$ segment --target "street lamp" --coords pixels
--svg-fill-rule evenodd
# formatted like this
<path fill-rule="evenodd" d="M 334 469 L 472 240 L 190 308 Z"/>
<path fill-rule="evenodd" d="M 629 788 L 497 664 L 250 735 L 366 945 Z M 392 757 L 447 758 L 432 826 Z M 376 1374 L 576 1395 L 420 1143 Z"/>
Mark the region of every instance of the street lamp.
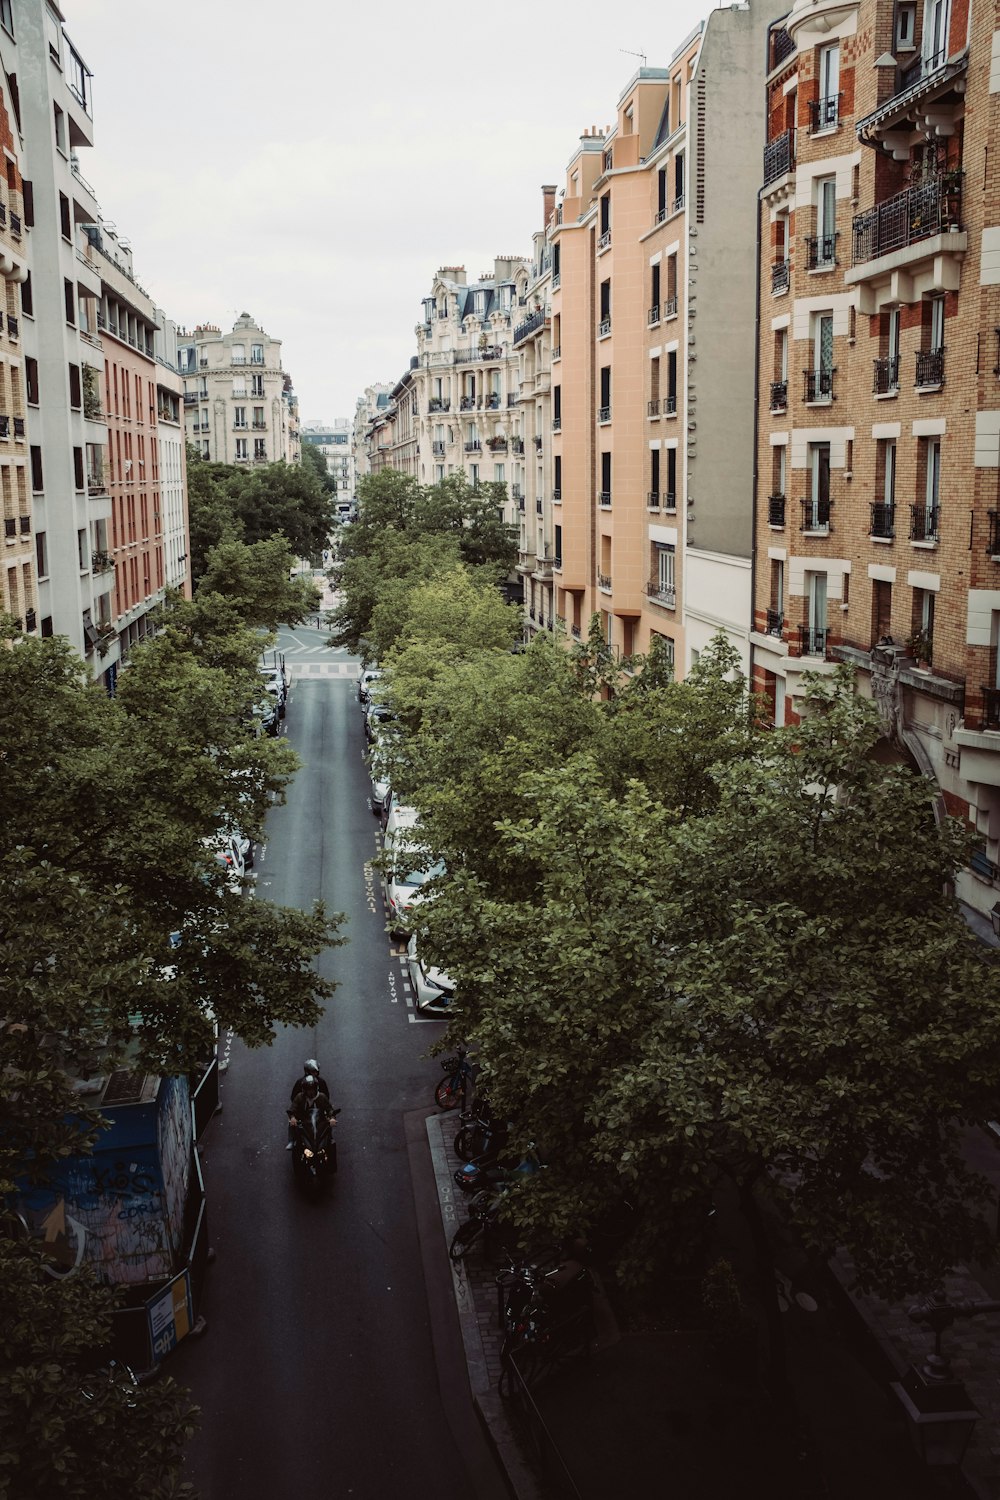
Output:
<path fill-rule="evenodd" d="M 1000 1302 L 992 1301 L 948 1303 L 941 1295 L 935 1294 L 907 1310 L 912 1321 L 928 1325 L 935 1333 L 935 1347 L 920 1369 L 911 1365 L 900 1382 L 893 1382 L 891 1388 L 904 1410 L 912 1443 L 924 1463 L 933 1467 L 957 1467 L 961 1465 L 979 1414 L 961 1381 L 953 1376 L 948 1359 L 941 1353 L 941 1333 L 959 1317 L 968 1317 L 1000 1309 Z"/>

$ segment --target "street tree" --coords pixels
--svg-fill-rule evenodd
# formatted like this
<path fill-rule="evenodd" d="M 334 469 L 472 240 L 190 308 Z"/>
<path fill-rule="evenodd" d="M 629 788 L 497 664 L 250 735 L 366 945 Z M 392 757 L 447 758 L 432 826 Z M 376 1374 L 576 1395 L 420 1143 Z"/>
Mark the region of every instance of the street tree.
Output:
<path fill-rule="evenodd" d="M 209 551 L 225 539 L 243 540 L 250 545 L 279 536 L 285 537 L 295 556 L 320 557 L 335 524 L 333 493 L 324 485 L 314 466 L 273 463 L 250 470 L 242 466 L 221 464 L 204 459 L 190 444 L 187 451 L 187 471 L 192 575 L 196 586 L 207 568 Z"/>

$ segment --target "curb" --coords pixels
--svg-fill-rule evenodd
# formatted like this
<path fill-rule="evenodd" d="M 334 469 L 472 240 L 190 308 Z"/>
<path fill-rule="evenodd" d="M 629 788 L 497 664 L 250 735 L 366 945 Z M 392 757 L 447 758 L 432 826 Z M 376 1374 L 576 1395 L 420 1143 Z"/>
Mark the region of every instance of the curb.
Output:
<path fill-rule="evenodd" d="M 474 1406 L 485 1434 L 493 1449 L 514 1500 L 546 1500 L 546 1492 L 525 1459 L 517 1442 L 503 1402 L 490 1380 L 471 1284 L 466 1276 L 463 1263 L 452 1262 L 447 1255 L 448 1245 L 463 1216 L 459 1212 L 447 1157 L 442 1115 L 430 1115 L 425 1122 L 440 1210 L 443 1236 L 441 1250 L 448 1262 Z"/>

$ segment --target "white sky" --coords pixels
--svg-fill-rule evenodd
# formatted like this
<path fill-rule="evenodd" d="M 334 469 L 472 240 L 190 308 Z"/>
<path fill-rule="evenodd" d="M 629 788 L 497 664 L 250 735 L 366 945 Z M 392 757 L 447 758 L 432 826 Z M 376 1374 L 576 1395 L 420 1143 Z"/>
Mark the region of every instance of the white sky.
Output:
<path fill-rule="evenodd" d="M 677 0 L 657 8 L 646 0 L 615 0 L 611 5 L 519 0 L 434 7 L 398 0 L 347 6 L 328 0 L 62 0 L 68 34 L 94 73 L 95 147 L 81 152 L 81 169 L 96 189 L 104 216 L 132 243 L 136 275 L 165 312 L 183 326 L 212 321 L 227 330 L 244 309 L 283 344 L 282 364 L 293 376 L 303 420 L 352 416 L 356 398 L 371 381 L 399 379 L 416 349 L 414 328 L 433 274 L 441 264 L 464 264 L 471 282 L 492 267 L 494 254 L 530 254 L 531 232 L 541 225 L 541 184 L 563 185 L 566 164 L 582 130 L 614 122 L 617 100 L 641 60 L 618 49 L 644 53 L 649 67 L 662 66 L 708 10 L 711 0 Z"/>

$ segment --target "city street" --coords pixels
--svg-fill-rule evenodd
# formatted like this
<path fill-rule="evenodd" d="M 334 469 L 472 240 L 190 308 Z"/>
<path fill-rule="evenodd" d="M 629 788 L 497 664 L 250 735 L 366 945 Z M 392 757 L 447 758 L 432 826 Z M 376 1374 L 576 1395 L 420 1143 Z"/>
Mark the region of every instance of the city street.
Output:
<path fill-rule="evenodd" d="M 469 1498 L 505 1494 L 471 1405 L 423 1126 L 440 1068 L 422 1055 L 442 1028 L 417 1018 L 406 1003 L 401 967 L 385 933 L 377 877 L 368 864 L 377 851 L 377 821 L 369 810 L 361 711 L 356 699 L 357 661 L 325 648 L 326 631 L 300 627 L 280 633 L 292 684 L 284 731 L 304 761 L 284 806 L 273 809 L 256 872 L 259 896 L 304 908 L 320 895 L 331 910 L 346 911 L 349 945 L 321 956 L 322 971 L 340 987 L 315 1031 L 281 1031 L 272 1047 L 254 1051 L 223 1037 L 222 1112 L 208 1129 L 203 1152 L 211 1240 L 217 1252 L 202 1310 L 209 1323 L 207 1335 L 181 1346 L 166 1368 L 190 1387 L 202 1409 L 202 1429 L 190 1447 L 188 1471 L 204 1500 L 280 1500 L 305 1493 L 365 1500 L 433 1494 L 442 1482 Z M 311 1202 L 294 1189 L 284 1109 L 304 1058 L 317 1056 L 341 1115 L 336 1129 L 340 1168 L 329 1196 Z"/>

